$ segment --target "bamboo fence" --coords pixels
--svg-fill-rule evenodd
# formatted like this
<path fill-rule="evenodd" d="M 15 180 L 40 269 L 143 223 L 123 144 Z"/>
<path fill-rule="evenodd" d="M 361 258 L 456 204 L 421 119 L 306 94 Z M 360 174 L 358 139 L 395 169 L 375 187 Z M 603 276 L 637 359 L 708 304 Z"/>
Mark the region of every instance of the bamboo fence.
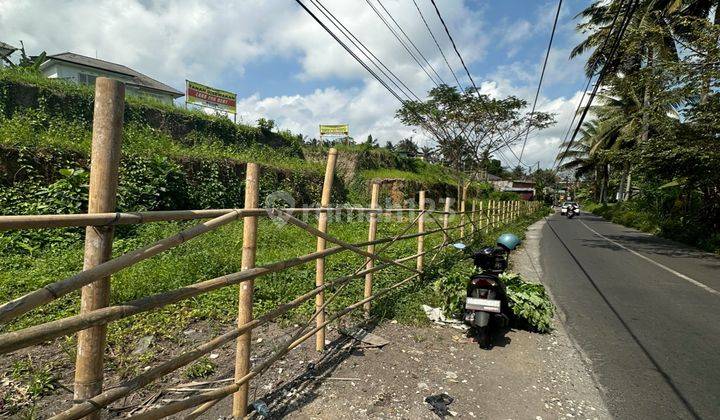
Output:
<path fill-rule="evenodd" d="M 236 359 L 235 374 L 231 384 L 136 414 L 130 418 L 160 418 L 195 408 L 187 417 L 196 418 L 226 396 L 233 395 L 232 416 L 240 419 L 247 414 L 249 381 L 306 340 L 316 336 L 316 350 L 324 351 L 326 325 L 361 307 L 368 317 L 372 301 L 396 290 L 423 276 L 427 256 L 438 252 L 451 243 L 454 231 L 486 232 L 538 209 L 538 203 L 525 201 L 481 201 L 471 198 L 472 211 L 465 211 L 468 190 L 463 189 L 457 213 L 451 210 L 451 198 L 446 197 L 443 212 L 425 208 L 426 191 L 418 191 L 419 208 L 390 209 L 378 207 L 379 184 L 372 185 L 370 206 L 366 208 L 334 208 L 329 205 L 337 151 L 333 148 L 329 152 L 320 208 L 258 209 L 258 165 L 248 163 L 244 208 L 123 213 L 114 212 L 123 110 L 120 104 L 124 101 L 122 84 L 98 77 L 93 132 L 89 213 L 83 214 L 0 216 L 0 230 L 39 229 L 78 226 L 86 226 L 85 264 L 82 271 L 0 305 L 0 325 L 10 322 L 39 307 L 74 291 L 82 290 L 81 313 L 0 335 L 0 354 L 6 354 L 64 336 L 79 334 L 75 370 L 75 404 L 52 418 L 59 419 L 97 418 L 106 407 L 232 341 L 236 340 Z M 110 388 L 103 388 L 105 333 L 109 323 L 233 285 L 239 285 L 238 318 L 236 327 L 132 378 Z M 111 306 L 108 298 L 113 274 L 239 219 L 244 221 L 241 271 L 202 281 L 183 287 Z M 255 267 L 258 217 L 279 218 L 317 238 L 316 252 Z M 306 264 L 316 262 L 316 287 L 256 318 L 252 314 L 254 280 L 261 276 Z M 267 324 L 311 299 L 315 299 L 316 311 L 272 356 L 253 368 L 250 363 L 252 330 Z M 179 233 L 110 259 L 114 225 L 203 219 L 200 223 Z M 367 242 L 351 244 L 327 233 L 330 211 L 368 213 L 370 218 Z M 324 262 L 326 257 L 346 251 L 365 257 L 363 265 L 350 274 L 326 281 Z M 363 298 L 330 316 L 326 310 L 338 290 L 356 279 L 364 279 Z M 418 214 L 394 237 L 376 238 L 379 216 L 391 213 Z M 409 277 L 381 290 L 373 290 L 373 273 L 393 267 L 409 272 Z M 396 260 L 379 254 L 395 243 L 413 239 L 417 241 L 417 253 Z M 300 213 L 319 213 L 317 228 L 296 217 Z M 425 238 L 435 233 L 443 236 L 440 245 L 425 250 Z M 460 223 L 451 227 L 450 218 L 452 214 L 459 214 Z M 336 293 L 326 301 L 324 291 L 331 287 Z M 427 220 L 439 227 L 426 230 Z M 416 226 L 417 233 L 407 233 Z M 325 247 L 328 242 L 336 246 Z M 413 259 L 415 264 L 405 265 Z"/>

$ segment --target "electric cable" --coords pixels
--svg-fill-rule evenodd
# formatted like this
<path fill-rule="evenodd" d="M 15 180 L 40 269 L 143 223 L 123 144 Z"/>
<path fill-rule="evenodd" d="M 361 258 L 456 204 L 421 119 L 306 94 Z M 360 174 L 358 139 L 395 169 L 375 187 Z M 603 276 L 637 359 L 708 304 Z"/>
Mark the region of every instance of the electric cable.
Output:
<path fill-rule="evenodd" d="M 431 0 L 437 15 L 441 22 L 447 35 L 450 40 L 454 50 L 458 57 L 468 77 L 478 96 L 480 96 L 479 90 L 472 77 L 466 65 L 462 56 L 459 51 L 455 42 L 436 4 L 435 0 Z"/>
<path fill-rule="evenodd" d="M 341 31 L 359 51 L 399 90 L 410 100 L 410 95 L 419 101 L 419 97 L 391 70 L 361 41 L 319 0 L 310 0 L 313 5 L 320 10 L 327 19 L 331 21 L 336 28 Z M 397 80 L 397 84 L 393 79 Z M 409 96 L 406 91 L 410 93 Z"/>
<path fill-rule="evenodd" d="M 602 54 L 598 54 L 592 67 L 593 71 L 588 79 L 582 95 L 571 120 L 560 147 L 566 143 L 574 125 L 575 120 L 580 113 L 581 108 L 595 73 L 595 68 L 599 59 Z M 608 35 L 612 33 L 622 9 L 625 0 L 620 0 L 618 8 L 608 29 Z M 598 51 L 602 53 L 606 48 L 610 38 L 610 36 L 606 36 L 599 50 Z"/>
<path fill-rule="evenodd" d="M 390 18 L 400 31 L 410 43 L 414 49 L 428 66 L 436 77 L 440 80 L 442 84 L 447 85 L 447 84 L 438 73 L 433 66 L 427 59 L 412 40 L 407 34 L 402 27 L 396 20 L 390 12 L 384 5 L 381 0 L 376 0 L 381 7 Z"/>
<path fill-rule="evenodd" d="M 430 27 L 416 0 L 412 0 L 424 24 L 433 40 L 441 55 L 457 84 L 461 91 L 465 91 L 464 90 L 455 72 L 449 62 L 436 37 Z"/>
<path fill-rule="evenodd" d="M 406 51 L 433 83 L 437 88 L 440 85 L 433 77 L 425 68 L 420 61 L 412 52 L 406 43 L 401 39 L 399 35 L 391 26 L 388 21 L 384 18 L 380 12 L 370 1 L 371 0 L 366 0 L 367 5 L 368 4 L 378 17 L 393 35 L 403 47 Z"/>
<path fill-rule="evenodd" d="M 532 107 L 530 114 L 530 121 L 528 121 L 528 127 L 518 161 L 522 164 L 522 159 L 532 124 L 532 118 L 535 111 L 542 84 L 552 45 L 557 26 L 558 20 L 562 5 L 563 0 L 559 0 L 558 5 L 553 24 L 550 38 L 543 64 L 538 85 Z"/>

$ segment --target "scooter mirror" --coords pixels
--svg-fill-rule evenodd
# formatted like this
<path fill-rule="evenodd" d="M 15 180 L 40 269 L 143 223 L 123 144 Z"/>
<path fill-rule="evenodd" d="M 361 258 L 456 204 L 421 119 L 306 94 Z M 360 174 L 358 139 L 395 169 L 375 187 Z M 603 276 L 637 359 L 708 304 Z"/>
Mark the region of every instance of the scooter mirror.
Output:
<path fill-rule="evenodd" d="M 466 245 L 458 242 L 459 243 L 456 243 L 452 244 L 453 247 L 459 250 L 462 250 L 466 248 Z"/>

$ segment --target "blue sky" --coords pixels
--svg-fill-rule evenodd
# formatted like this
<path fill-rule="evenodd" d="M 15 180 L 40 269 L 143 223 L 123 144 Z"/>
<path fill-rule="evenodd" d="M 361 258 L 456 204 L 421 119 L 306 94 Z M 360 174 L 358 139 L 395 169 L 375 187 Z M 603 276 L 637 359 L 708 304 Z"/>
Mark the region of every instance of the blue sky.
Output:
<path fill-rule="evenodd" d="M 125 64 L 182 90 L 186 78 L 238 93 L 239 119 L 252 124 L 259 116 L 276 120 L 279 126 L 313 137 L 319 123 L 349 123 L 353 137 L 361 139 L 370 134 L 384 142 L 411 136 L 421 144 L 433 142 L 412 127 L 405 127 L 393 117 L 398 103 L 334 42 L 293 0 L 202 1 L 198 0 L 159 1 L 144 0 L 110 1 L 73 0 L 24 2 L 0 0 L 0 40 L 14 45 L 23 40 L 31 53 L 71 51 Z M 538 0 L 436 0 L 476 82 L 484 92 L 500 97 L 515 95 L 532 101 L 558 2 Z M 524 161 L 550 166 L 585 82 L 582 59 L 568 60 L 569 51 L 580 39 L 573 17 L 591 1 L 564 0 L 538 110 L 557 113 L 558 125 L 530 137 Z M 421 97 L 433 84 L 396 41 L 364 0 L 323 0 L 326 6 Z M 411 0 L 381 0 L 447 83 L 453 80 Z M 460 81 L 469 84 L 429 0 L 417 0 Z"/>

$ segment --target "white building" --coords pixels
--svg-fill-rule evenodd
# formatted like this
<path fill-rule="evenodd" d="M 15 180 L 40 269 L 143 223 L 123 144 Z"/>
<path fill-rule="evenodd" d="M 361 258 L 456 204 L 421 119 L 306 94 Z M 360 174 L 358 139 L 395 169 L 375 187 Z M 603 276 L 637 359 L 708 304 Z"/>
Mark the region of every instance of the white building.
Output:
<path fill-rule="evenodd" d="M 128 67 L 118 64 L 69 52 L 48 56 L 46 61 L 39 67 L 43 74 L 49 78 L 58 78 L 86 85 L 94 86 L 96 77 L 107 77 L 126 83 L 126 94 L 150 97 L 169 104 L 173 103 L 174 99 L 184 96 L 182 92 L 162 83 Z"/>

